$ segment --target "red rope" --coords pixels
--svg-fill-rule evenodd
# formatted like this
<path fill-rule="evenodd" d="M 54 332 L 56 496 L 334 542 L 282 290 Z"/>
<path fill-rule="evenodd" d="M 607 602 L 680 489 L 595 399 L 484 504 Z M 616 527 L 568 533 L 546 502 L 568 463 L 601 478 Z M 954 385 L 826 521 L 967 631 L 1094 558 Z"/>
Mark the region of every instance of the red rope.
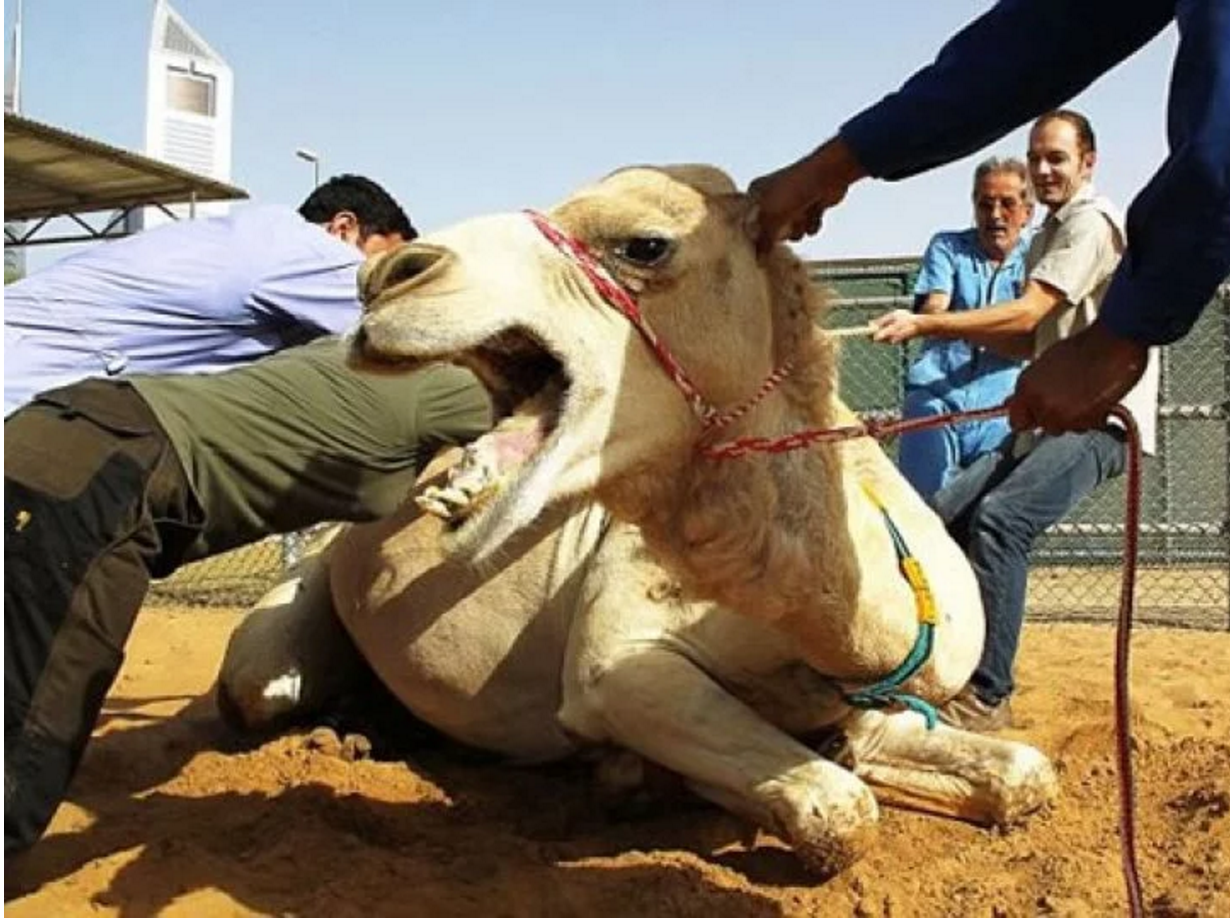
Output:
<path fill-rule="evenodd" d="M 1125 408 L 1117 405 L 1110 413 L 1123 425 L 1128 436 L 1128 457 L 1126 470 L 1124 560 L 1115 648 L 1115 699 L 1117 770 L 1120 802 L 1120 836 L 1122 867 L 1132 917 L 1143 917 L 1144 912 L 1136 849 L 1135 816 L 1135 791 L 1131 747 L 1130 680 L 1129 662 L 1137 564 L 1140 510 L 1140 434 L 1135 420 Z"/>
<path fill-rule="evenodd" d="M 1129 661 L 1135 591 L 1140 513 L 1140 438 L 1136 422 L 1125 408 L 1117 405 L 1111 412 L 1122 424 L 1127 434 L 1128 450 L 1126 477 L 1124 560 L 1116 635 L 1114 677 L 1115 703 L 1115 736 L 1121 825 L 1119 829 L 1123 872 L 1130 911 L 1133 917 L 1144 916 L 1136 849 L 1134 776 L 1131 751 Z M 722 443 L 699 447 L 699 453 L 710 459 L 735 459 L 755 452 L 782 453 L 822 443 L 865 437 L 881 440 L 891 436 L 953 423 L 994 418 L 1007 413 L 1007 404 L 989 408 L 883 422 L 866 419 L 856 424 L 799 432 L 776 438 L 744 437 Z"/>
<path fill-rule="evenodd" d="M 570 235 L 555 225 L 545 216 L 532 210 L 524 211 L 541 234 L 580 270 L 597 292 L 632 324 L 655 355 L 663 369 L 680 390 L 707 432 L 722 428 L 747 413 L 778 387 L 791 371 L 792 363 L 788 361 L 770 372 L 753 395 L 737 406 L 724 410 L 709 403 L 642 313 L 635 299 L 621 283 L 613 276 L 584 242 Z"/>
<path fill-rule="evenodd" d="M 865 436 L 880 440 L 903 433 L 935 427 L 954 422 L 987 419 L 1007 414 L 1006 404 L 991 408 L 933 415 L 909 419 L 881 421 L 865 419 L 856 424 L 801 431 L 774 438 L 758 437 L 741 437 L 726 442 L 699 446 L 698 451 L 708 459 L 733 459 L 759 452 L 776 454 L 801 449 L 820 443 L 836 442 Z"/>

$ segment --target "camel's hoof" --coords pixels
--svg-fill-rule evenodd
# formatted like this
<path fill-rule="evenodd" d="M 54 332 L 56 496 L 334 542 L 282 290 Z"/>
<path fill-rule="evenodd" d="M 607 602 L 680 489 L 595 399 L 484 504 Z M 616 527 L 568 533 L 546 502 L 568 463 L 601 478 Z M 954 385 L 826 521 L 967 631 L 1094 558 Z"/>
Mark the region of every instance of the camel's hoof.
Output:
<path fill-rule="evenodd" d="M 373 747 L 372 743 L 366 736 L 356 733 L 346 734 L 342 741 L 341 758 L 349 762 L 354 762 L 369 759 L 372 753 Z"/>
<path fill-rule="evenodd" d="M 826 881 L 836 876 L 852 865 L 867 851 L 876 838 L 876 826 L 869 826 L 852 832 L 848 832 L 839 837 L 822 838 L 793 843 L 793 849 L 805 868 L 820 880 Z"/>
<path fill-rule="evenodd" d="M 997 803 L 993 811 L 992 822 L 999 825 L 1009 825 L 1036 811 L 1052 804 L 1057 800 L 1059 792 L 1058 776 L 1050 760 L 1041 751 L 1026 745 L 1021 745 L 999 787 Z"/>
<path fill-rule="evenodd" d="M 832 792 L 822 805 L 809 805 L 805 803 L 788 817 L 778 817 L 779 832 L 790 844 L 807 870 L 824 880 L 833 877 L 854 863 L 869 847 L 876 837 L 880 811 L 871 790 L 860 785 L 843 795 L 842 803 L 835 801 Z"/>

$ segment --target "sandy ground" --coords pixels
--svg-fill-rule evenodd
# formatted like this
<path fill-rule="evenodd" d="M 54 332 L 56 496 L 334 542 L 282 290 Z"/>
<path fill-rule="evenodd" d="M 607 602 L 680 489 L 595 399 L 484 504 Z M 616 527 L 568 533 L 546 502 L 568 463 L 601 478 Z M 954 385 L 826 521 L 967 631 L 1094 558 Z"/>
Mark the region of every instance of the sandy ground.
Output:
<path fill-rule="evenodd" d="M 1043 747 L 1059 765 L 1064 793 L 1056 808 L 1013 830 L 991 831 L 948 820 L 887 809 L 879 841 L 856 866 L 828 882 L 811 881 L 789 850 L 772 838 L 746 831 L 717 808 L 676 803 L 635 818 L 613 817 L 596 805 L 585 767 L 511 768 L 485 763 L 442 744 L 426 744 L 408 761 L 349 761 L 309 747 L 303 734 L 240 745 L 221 726 L 208 691 L 236 612 L 162 609 L 143 613 L 127 661 L 72 793 L 42 844 L 4 867 L 7 916 L 434 915 L 927 915 L 1115 915 L 1124 913 L 1111 718 L 1112 631 L 1105 627 L 1036 624 L 1026 629 L 1015 735 Z M 1134 633 L 1133 680 L 1141 869 L 1147 906 L 1154 914 L 1230 914 L 1230 633 L 1141 628 Z"/>

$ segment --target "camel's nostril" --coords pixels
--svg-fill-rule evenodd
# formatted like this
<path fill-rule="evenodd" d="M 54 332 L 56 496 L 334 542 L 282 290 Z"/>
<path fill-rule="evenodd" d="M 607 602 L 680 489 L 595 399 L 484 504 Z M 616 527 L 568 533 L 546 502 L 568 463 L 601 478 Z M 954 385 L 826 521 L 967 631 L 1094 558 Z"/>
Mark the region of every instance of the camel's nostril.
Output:
<path fill-rule="evenodd" d="M 412 242 L 384 253 L 366 262 L 360 270 L 359 285 L 363 301 L 370 308 L 377 307 L 373 304 L 394 289 L 425 277 L 431 269 L 441 263 L 447 253 L 443 248 L 424 243 Z"/>
<path fill-rule="evenodd" d="M 381 292 L 401 283 L 415 278 L 426 272 L 442 258 L 442 252 L 435 248 L 426 248 L 419 245 L 412 244 L 396 251 L 391 255 L 381 281 Z"/>

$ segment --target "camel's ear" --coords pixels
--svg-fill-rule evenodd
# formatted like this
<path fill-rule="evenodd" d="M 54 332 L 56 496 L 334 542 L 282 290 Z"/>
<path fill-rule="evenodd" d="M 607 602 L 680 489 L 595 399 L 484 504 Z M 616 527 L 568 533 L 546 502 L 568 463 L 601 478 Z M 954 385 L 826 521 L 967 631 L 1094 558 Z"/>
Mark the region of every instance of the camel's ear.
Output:
<path fill-rule="evenodd" d="M 760 223 L 760 206 L 758 201 L 746 196 L 742 222 L 744 232 L 754 247 L 759 240 L 761 230 Z"/>
<path fill-rule="evenodd" d="M 759 219 L 760 211 L 758 202 L 743 192 L 722 197 L 722 206 L 730 215 L 732 223 L 740 227 L 750 243 L 754 246 L 759 236 Z"/>

